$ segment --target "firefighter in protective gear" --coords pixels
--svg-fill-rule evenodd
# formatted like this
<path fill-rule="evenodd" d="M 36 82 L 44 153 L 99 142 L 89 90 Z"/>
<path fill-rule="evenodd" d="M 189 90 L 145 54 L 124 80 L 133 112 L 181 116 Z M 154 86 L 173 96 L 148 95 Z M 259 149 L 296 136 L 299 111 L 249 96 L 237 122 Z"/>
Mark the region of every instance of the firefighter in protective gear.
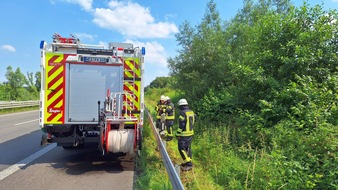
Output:
<path fill-rule="evenodd" d="M 171 141 L 173 138 L 173 128 L 175 116 L 175 109 L 174 105 L 171 100 L 170 97 L 166 96 L 165 98 L 166 110 L 166 122 L 167 132 L 166 139 L 167 141 Z"/>
<path fill-rule="evenodd" d="M 156 117 L 156 127 L 161 130 L 161 116 L 164 112 L 165 115 L 165 110 L 166 106 L 165 101 L 166 96 L 162 95 L 161 94 L 160 99 L 155 107 L 155 111 L 157 112 Z"/>
<path fill-rule="evenodd" d="M 181 156 L 183 160 L 183 162 L 181 165 L 182 170 L 185 171 L 191 170 L 193 165 L 192 164 L 192 156 L 191 145 L 194 133 L 193 128 L 197 118 L 195 113 L 191 110 L 189 109 L 187 100 L 185 99 L 180 99 L 178 103 L 178 106 L 180 110 L 179 121 L 179 126 L 177 131 L 176 136 L 178 139 L 178 149 Z"/>

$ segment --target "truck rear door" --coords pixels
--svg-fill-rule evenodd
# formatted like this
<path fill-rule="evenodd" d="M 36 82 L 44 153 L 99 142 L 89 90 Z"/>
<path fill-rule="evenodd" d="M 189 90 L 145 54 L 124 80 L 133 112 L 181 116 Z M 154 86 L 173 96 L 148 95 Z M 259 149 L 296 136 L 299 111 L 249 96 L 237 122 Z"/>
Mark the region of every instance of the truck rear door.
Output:
<path fill-rule="evenodd" d="M 122 65 L 120 66 L 114 66 L 106 64 L 98 65 L 100 64 L 89 65 L 91 64 L 85 64 L 71 63 L 67 65 L 67 73 L 66 90 L 67 94 L 66 103 L 68 109 L 66 111 L 66 122 L 69 123 L 79 122 L 83 123 L 92 122 L 98 122 L 98 101 L 103 102 L 105 98 L 107 90 L 110 89 L 110 92 L 118 92 L 122 91 L 122 79 L 123 69 Z M 103 107 L 103 104 L 100 105 Z"/>

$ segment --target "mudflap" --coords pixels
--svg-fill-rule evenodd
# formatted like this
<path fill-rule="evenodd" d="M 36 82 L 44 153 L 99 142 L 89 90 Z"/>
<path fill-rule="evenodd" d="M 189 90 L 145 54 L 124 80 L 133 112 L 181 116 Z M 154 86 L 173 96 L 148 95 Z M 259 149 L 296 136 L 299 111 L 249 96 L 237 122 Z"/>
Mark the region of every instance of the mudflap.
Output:
<path fill-rule="evenodd" d="M 101 153 L 102 151 L 102 155 L 103 157 L 106 153 L 105 145 L 104 141 L 105 135 L 105 130 L 103 126 L 101 124 L 100 129 L 100 133 L 98 141 L 99 141 L 99 145 L 98 148 Z"/>
<path fill-rule="evenodd" d="M 48 138 L 48 134 L 46 133 L 44 133 L 41 138 L 40 146 L 44 146 L 50 143 L 50 138 Z"/>

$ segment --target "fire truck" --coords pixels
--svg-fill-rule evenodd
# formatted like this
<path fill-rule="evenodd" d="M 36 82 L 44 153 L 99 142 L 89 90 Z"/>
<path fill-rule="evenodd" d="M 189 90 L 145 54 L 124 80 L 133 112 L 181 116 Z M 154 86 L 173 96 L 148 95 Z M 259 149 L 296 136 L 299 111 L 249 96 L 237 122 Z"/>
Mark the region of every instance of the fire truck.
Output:
<path fill-rule="evenodd" d="M 63 37 L 55 32 L 52 43 L 41 41 L 40 45 L 41 55 L 41 85 L 39 119 L 39 125 L 43 132 L 42 144 L 49 143 L 56 143 L 66 149 L 76 147 L 80 147 L 88 143 L 96 143 L 102 154 L 113 153 L 133 154 L 142 147 L 142 132 L 144 109 L 143 75 L 144 71 L 143 68 L 145 51 L 145 47 L 135 47 L 130 43 L 109 43 L 108 49 L 101 45 L 82 44 L 76 36 Z"/>

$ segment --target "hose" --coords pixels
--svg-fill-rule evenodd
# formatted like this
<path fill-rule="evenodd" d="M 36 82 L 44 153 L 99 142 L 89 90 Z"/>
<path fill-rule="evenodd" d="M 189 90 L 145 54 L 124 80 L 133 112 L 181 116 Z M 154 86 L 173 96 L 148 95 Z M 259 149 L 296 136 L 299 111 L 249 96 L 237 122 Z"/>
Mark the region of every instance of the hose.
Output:
<path fill-rule="evenodd" d="M 125 153 L 134 154 L 134 129 L 122 129 L 120 130 L 113 130 L 109 131 L 108 136 L 107 142 L 108 144 L 108 152 L 112 152 L 115 153 L 121 152 Z"/>

